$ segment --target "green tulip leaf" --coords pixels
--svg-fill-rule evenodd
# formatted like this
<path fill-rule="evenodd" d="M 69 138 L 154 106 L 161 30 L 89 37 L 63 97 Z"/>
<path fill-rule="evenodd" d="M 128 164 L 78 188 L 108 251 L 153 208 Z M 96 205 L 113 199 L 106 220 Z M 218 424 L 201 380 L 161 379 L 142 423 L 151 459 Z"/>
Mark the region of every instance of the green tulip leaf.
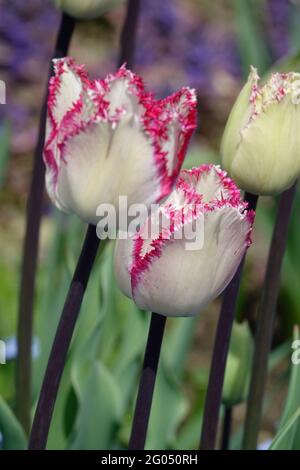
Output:
<path fill-rule="evenodd" d="M 10 408 L 3 399 L 4 398 L 0 397 L 0 427 L 1 439 L 2 441 L 0 447 L 4 450 L 23 450 L 27 448 L 26 442 L 26 438 L 22 428 L 20 424 Z"/>

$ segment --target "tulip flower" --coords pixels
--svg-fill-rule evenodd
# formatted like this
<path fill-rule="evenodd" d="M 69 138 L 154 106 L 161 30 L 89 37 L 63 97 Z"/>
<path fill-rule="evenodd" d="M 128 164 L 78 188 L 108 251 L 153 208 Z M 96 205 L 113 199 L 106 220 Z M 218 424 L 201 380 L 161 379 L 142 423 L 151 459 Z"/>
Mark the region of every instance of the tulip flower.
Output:
<path fill-rule="evenodd" d="M 62 210 L 75 213 L 84 221 L 93 224 L 98 222 L 96 212 L 100 204 L 110 204 L 118 210 L 119 196 L 126 196 L 128 205 L 141 202 L 147 207 L 167 196 L 171 191 L 178 175 L 186 153 L 188 143 L 196 126 L 196 98 L 194 90 L 185 88 L 162 100 L 155 100 L 151 94 L 145 91 L 142 79 L 123 66 L 113 75 L 108 75 L 105 79 L 90 81 L 83 67 L 75 64 L 73 59 L 65 58 L 54 62 L 55 74 L 50 83 L 49 89 L 47 130 L 44 151 L 44 159 L 46 166 L 46 183 L 49 196 L 56 206 Z"/>
<path fill-rule="evenodd" d="M 69 15 L 79 19 L 94 19 L 101 16 L 120 4 L 124 2 L 124 0 L 54 0 L 57 7 Z"/>
<path fill-rule="evenodd" d="M 257 70 L 252 67 L 248 81 L 242 90 L 232 110 L 226 126 L 221 146 L 222 164 L 229 174 L 243 190 L 260 195 L 270 195 L 282 192 L 293 184 L 300 174 L 300 135 L 299 131 L 300 121 L 300 74 L 291 72 L 287 73 L 273 73 L 264 85 L 260 85 Z"/>
<path fill-rule="evenodd" d="M 208 303 L 222 292 L 232 278 L 249 244 L 254 212 L 247 210 L 247 204 L 242 202 L 239 191 L 233 181 L 217 166 L 210 164 L 187 170 L 182 170 L 175 187 L 170 196 L 146 222 L 137 233 L 124 239 L 119 239 L 116 246 L 115 263 L 116 280 L 124 294 L 132 298 L 141 309 L 149 310 L 167 316 L 192 316 L 201 311 Z M 192 249 L 191 236 L 193 226 L 199 231 L 203 230 L 202 246 Z M 149 236 L 149 226 L 156 226 L 151 219 L 163 221 L 158 225 L 159 229 L 153 236 Z M 164 222 L 169 219 L 168 229 Z"/>

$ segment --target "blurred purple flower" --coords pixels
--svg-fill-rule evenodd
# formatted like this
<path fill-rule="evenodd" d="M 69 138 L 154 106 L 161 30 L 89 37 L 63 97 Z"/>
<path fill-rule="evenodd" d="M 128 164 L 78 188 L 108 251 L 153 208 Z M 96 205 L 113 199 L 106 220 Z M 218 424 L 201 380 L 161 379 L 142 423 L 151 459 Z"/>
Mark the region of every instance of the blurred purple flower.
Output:
<path fill-rule="evenodd" d="M 141 15 L 139 26 L 136 54 L 136 65 L 138 70 L 155 90 L 158 96 L 162 97 L 167 95 L 184 84 L 196 88 L 202 100 L 215 115 L 220 113 L 217 106 L 223 99 L 231 101 L 230 94 L 235 95 L 242 76 L 240 60 L 236 40 L 232 26 L 223 19 L 222 10 L 216 15 L 210 13 L 210 9 L 198 2 L 175 0 L 142 0 L 141 5 Z M 7 82 L 8 103 L 5 111 L 11 120 L 16 133 L 22 128 L 22 118 L 24 128 L 34 126 L 38 102 L 31 97 L 39 93 L 43 74 L 46 75 L 55 32 L 58 26 L 59 14 L 53 6 L 52 0 L 2 0 L 0 6 L 0 74 Z M 279 58 L 289 50 L 288 30 L 292 4 L 287 0 L 267 0 L 268 12 L 267 34 L 274 59 Z M 113 51 L 106 64 L 98 61 L 102 71 L 107 66 L 110 71 L 113 66 Z"/>
<path fill-rule="evenodd" d="M 166 71 L 161 84 L 157 90 L 159 95 L 170 93 L 173 89 L 184 83 L 196 88 L 201 96 L 204 95 L 209 96 L 214 92 L 212 76 L 217 68 L 222 68 L 229 74 L 236 78 L 241 76 L 241 69 L 237 49 L 231 33 L 222 36 L 216 33 L 214 24 L 210 25 L 204 22 L 197 9 L 195 16 L 188 10 L 183 7 L 182 3 L 172 0 L 166 0 L 162 2 L 158 0 L 143 0 L 142 5 L 141 19 L 138 36 L 138 45 L 136 59 L 138 67 L 146 67 L 150 80 L 154 77 L 156 68 L 159 64 L 165 64 Z M 162 73 L 162 65 L 159 72 Z M 153 67 L 153 74 L 150 73 Z"/>
<path fill-rule="evenodd" d="M 7 70 L 12 80 L 26 80 L 26 73 L 28 73 L 28 78 L 30 81 L 34 78 L 28 66 L 26 65 L 31 64 L 31 58 L 33 57 L 40 62 L 40 67 L 43 67 L 48 58 L 50 49 L 49 36 L 56 28 L 58 20 L 58 14 L 49 0 L 27 0 L 26 2 L 19 0 L 10 1 L 4 0 L 0 8 L 0 44 L 4 44 L 9 47 L 10 53 L 8 56 L 6 64 L 1 63 L 1 67 Z M 39 79 L 39 74 L 35 78 Z"/>
<path fill-rule="evenodd" d="M 289 26 L 291 10 L 291 3 L 287 0 L 268 0 L 268 6 L 270 21 L 269 33 L 270 35 L 271 49 L 275 60 L 280 58 L 288 53 L 289 47 Z"/>
<path fill-rule="evenodd" d="M 1 77 L 5 79 L 7 86 L 7 103 L 2 113 L 12 123 L 13 131 L 13 140 L 18 139 L 21 133 L 25 134 L 26 141 L 26 129 L 28 129 L 28 147 L 32 139 L 32 135 L 37 102 L 31 98 L 33 92 L 28 92 L 27 86 L 31 87 L 41 83 L 41 76 L 47 73 L 49 58 L 51 53 L 53 36 L 58 24 L 59 16 L 53 5 L 51 0 L 2 0 L 0 7 L 0 49 L 1 53 L 0 68 Z M 34 93 L 40 93 L 38 88 Z M 22 86 L 18 85 L 22 81 Z"/>

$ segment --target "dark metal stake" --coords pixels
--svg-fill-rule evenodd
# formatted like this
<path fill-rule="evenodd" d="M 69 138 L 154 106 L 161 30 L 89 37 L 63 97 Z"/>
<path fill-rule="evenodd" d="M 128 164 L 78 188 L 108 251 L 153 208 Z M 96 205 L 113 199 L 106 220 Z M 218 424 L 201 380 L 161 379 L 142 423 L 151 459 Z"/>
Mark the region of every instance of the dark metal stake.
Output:
<path fill-rule="evenodd" d="M 235 316 L 235 312 L 245 257 L 244 257 L 241 262 L 239 267 L 235 275 L 225 290 L 218 324 L 215 339 L 208 386 L 206 394 L 206 398 L 200 445 L 200 450 L 213 450 L 215 446 L 220 408 L 226 363 L 229 347 L 232 327 Z M 245 200 L 248 204 L 249 210 L 255 210 L 257 203 L 258 197 L 249 193 L 245 193 Z"/>
<path fill-rule="evenodd" d="M 243 449 L 256 450 L 258 435 L 262 412 L 263 399 L 268 369 L 268 357 L 271 347 L 276 309 L 277 302 L 280 286 L 280 282 L 281 268 L 287 241 L 288 231 L 296 189 L 296 182 L 291 188 L 283 193 L 280 198 L 269 254 L 263 290 L 258 315 L 257 327 L 256 329 L 254 354 L 251 379 L 248 400 L 243 445 Z"/>
<path fill-rule="evenodd" d="M 39 237 L 43 200 L 45 169 L 42 157 L 45 135 L 47 107 L 47 97 L 48 93 L 46 92 L 43 106 L 41 112 L 40 119 L 38 140 L 34 155 L 34 163 L 31 183 L 27 205 L 26 226 L 26 230 L 23 248 L 23 255 L 19 298 L 18 329 L 17 334 L 18 352 L 16 372 L 16 414 L 27 434 L 30 428 L 31 386 L 31 355 L 32 339 L 33 317 L 33 308 Z M 54 51 L 53 58 L 63 57 L 67 54 L 74 27 L 74 20 L 66 15 L 63 14 Z M 52 73 L 52 63 L 50 69 L 50 76 Z"/>
<path fill-rule="evenodd" d="M 143 367 L 141 375 L 132 428 L 129 446 L 129 450 L 140 450 L 144 449 L 153 396 L 161 348 L 164 332 L 166 320 L 166 317 L 152 312 L 151 320 L 145 354 Z"/>
<path fill-rule="evenodd" d="M 66 359 L 69 347 L 84 295 L 100 241 L 96 233 L 96 228 L 89 225 L 84 243 L 71 284 L 69 290 L 61 317 L 56 333 L 49 359 L 40 394 L 31 432 L 29 444 L 29 449 L 37 450 L 45 449 L 56 398 Z"/>
<path fill-rule="evenodd" d="M 124 26 L 121 34 L 120 41 L 120 53 L 118 61 L 118 65 L 120 66 L 126 63 L 127 67 L 131 68 L 133 64 L 134 58 L 136 40 L 137 26 L 140 9 L 140 4 L 141 0 L 128 0 L 128 6 Z"/>
<path fill-rule="evenodd" d="M 233 408 L 230 406 L 226 406 L 225 408 L 223 422 L 222 438 L 221 447 L 222 450 L 228 450 L 229 448 L 230 438 L 231 432 L 232 420 Z"/>

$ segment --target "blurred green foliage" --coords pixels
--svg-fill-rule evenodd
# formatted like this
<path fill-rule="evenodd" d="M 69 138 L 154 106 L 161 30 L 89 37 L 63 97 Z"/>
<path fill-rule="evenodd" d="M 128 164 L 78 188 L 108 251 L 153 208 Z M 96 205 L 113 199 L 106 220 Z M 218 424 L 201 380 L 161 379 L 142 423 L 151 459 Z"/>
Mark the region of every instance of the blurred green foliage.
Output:
<path fill-rule="evenodd" d="M 89 449 L 126 448 L 129 437 L 132 415 L 149 322 L 149 314 L 138 310 L 132 301 L 124 297 L 116 285 L 113 273 L 113 242 L 108 242 L 99 253 L 90 281 L 68 357 L 56 405 L 48 443 L 48 449 Z M 146 448 L 157 449 L 178 449 L 197 448 L 199 436 L 209 368 L 209 362 L 203 366 L 196 361 L 190 365 L 189 353 L 191 349 L 201 356 L 201 347 L 195 350 L 195 336 L 202 319 L 196 318 L 169 319 L 155 392 Z M 38 340 L 39 352 L 33 363 L 33 410 L 36 401 L 56 327 L 84 234 L 83 224 L 75 217 L 62 215 L 56 212 L 47 222 L 47 244 L 42 253 L 38 278 L 36 305 L 35 336 Z M 299 322 L 298 291 L 290 285 L 291 267 L 298 273 L 300 262 L 296 242 L 298 226 L 293 221 L 283 276 L 282 297 L 291 304 L 289 323 Z M 4 437 L 3 447 L 24 447 L 24 439 L 11 410 L 4 403 L 0 428 Z M 13 315 L 16 306 L 16 278 L 18 267 L 4 266 L 1 272 L 2 289 L 1 306 Z M 14 390 L 13 383 L 14 361 L 9 361 L 7 365 L 1 367 L 0 382 L 0 393 L 13 410 L 14 404 Z M 226 375 L 232 380 L 239 371 L 234 360 L 231 364 L 230 359 L 238 356 L 244 348 L 248 365 L 243 367 L 250 368 L 251 356 L 249 347 L 244 342 L 239 352 L 235 334 L 233 335 Z M 272 228 L 272 213 L 262 203 L 259 212 L 258 223 L 269 236 Z M 4 321 L 2 314 L 1 337 L 6 338 L 15 332 L 15 322 Z M 187 158 L 187 166 L 198 164 L 196 147 Z M 207 161 L 215 158 L 213 153 L 204 151 L 204 155 L 198 154 L 198 159 Z M 247 285 L 244 284 L 240 305 L 242 311 L 247 293 Z M 286 347 L 279 357 L 281 362 L 289 353 Z M 228 400 L 228 387 L 225 382 L 224 401 Z M 300 204 L 298 195 L 295 211 Z M 248 372 L 243 371 L 243 382 Z M 237 325 L 234 331 L 241 328 Z"/>
<path fill-rule="evenodd" d="M 0 187 L 1 189 L 4 185 L 7 169 L 9 157 L 10 128 L 9 122 L 8 121 L 4 121 L 4 122 L 0 128 Z"/>
<path fill-rule="evenodd" d="M 295 363 L 291 363 L 291 372 L 288 393 L 286 402 L 280 424 L 279 428 L 270 448 L 272 450 L 299 450 L 300 446 L 300 397 L 299 393 L 300 385 L 300 369 L 298 361 Z M 294 349 L 299 349 L 299 342 L 300 336 L 298 326 L 294 328 L 294 340 L 297 341 L 297 347 Z M 298 353 L 297 357 L 299 357 Z"/>
<path fill-rule="evenodd" d="M 109 242 L 100 250 L 84 301 L 67 360 L 53 418 L 48 444 L 48 449 L 124 449 L 128 443 L 133 410 L 150 317 L 148 313 L 139 311 L 133 302 L 123 296 L 116 286 L 113 273 L 113 243 Z M 209 309 L 198 318 L 169 319 L 161 359 L 154 397 L 146 448 L 157 449 L 192 449 L 198 446 L 209 368 L 209 359 L 200 360 L 208 347 L 199 343 L 199 333 L 205 318 L 213 312 Z M 32 412 L 35 406 L 53 338 L 83 238 L 84 228 L 81 222 L 74 217 L 61 215 L 54 211 L 45 218 L 46 240 L 42 245 L 37 282 L 37 295 L 35 305 L 35 335 L 38 345 L 38 353 L 33 362 Z M 300 294 L 299 290 L 300 268 L 299 231 L 300 197 L 297 193 L 282 276 L 282 285 L 278 307 L 279 334 L 277 344 L 270 357 L 270 371 L 282 365 L 278 387 L 289 387 L 286 405 L 271 449 L 300 449 L 299 426 L 299 407 L 300 367 L 289 365 L 292 326 L 300 323 Z M 251 64 L 256 65 L 263 75 L 271 65 L 270 55 L 264 44 L 262 27 L 259 18 L 264 14 L 265 2 L 232 0 L 236 33 L 239 39 L 239 48 L 245 78 Z M 14 358 L 0 368 L 0 448 L 5 449 L 21 449 L 26 447 L 26 439 L 14 415 Z M 7 258 L 3 255 L 0 259 L 0 339 L 15 337 L 19 267 L 20 256 Z M 235 392 L 240 379 L 238 402 L 244 401 L 252 349 L 249 329 L 244 340 L 239 333 L 241 326 L 235 325 L 227 367 L 223 401 L 228 403 L 232 383 Z M 250 299 L 257 300 L 255 290 L 248 280 L 255 278 L 258 264 L 262 265 L 261 253 L 255 245 L 250 249 L 236 317 L 240 320 L 248 316 Z M 275 202 L 263 197 L 258 206 L 255 231 L 264 248 L 270 239 L 275 210 Z M 275 66 L 285 70 L 300 70 L 300 9 L 295 7 L 290 34 L 295 53 Z M 208 145 L 196 141 L 190 151 L 184 167 L 196 166 L 205 162 L 219 163 L 219 155 Z M 9 126 L 7 122 L 0 130 L 0 191 L 4 192 L 9 158 Z M 243 424 L 239 423 L 231 439 L 231 448 L 239 448 Z M 7 238 L 6 228 L 1 224 L 1 253 L 5 254 Z M 267 395 L 266 408 L 276 392 Z"/>
<path fill-rule="evenodd" d="M 228 353 L 223 389 L 223 402 L 228 408 L 244 402 L 247 398 L 248 394 L 248 388 L 250 379 L 251 361 L 254 347 L 252 335 L 248 324 L 246 321 L 240 324 L 235 322 L 233 326 L 231 337 L 229 355 Z"/>

